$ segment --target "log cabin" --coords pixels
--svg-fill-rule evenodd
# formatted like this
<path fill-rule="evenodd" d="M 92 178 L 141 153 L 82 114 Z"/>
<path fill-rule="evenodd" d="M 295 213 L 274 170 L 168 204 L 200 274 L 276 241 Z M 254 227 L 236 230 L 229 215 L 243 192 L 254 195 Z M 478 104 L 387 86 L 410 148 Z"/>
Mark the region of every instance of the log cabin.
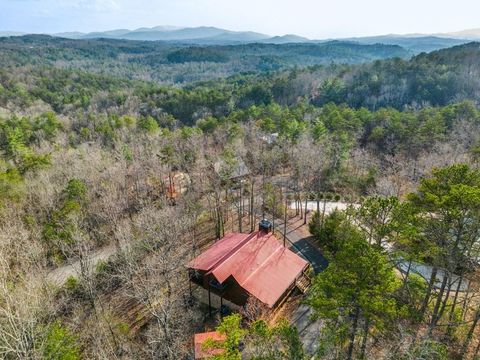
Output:
<path fill-rule="evenodd" d="M 239 233 L 230 233 L 218 241 L 188 264 L 189 275 L 190 281 L 203 287 L 208 291 L 210 303 L 210 292 L 218 295 L 221 299 L 225 299 L 239 306 L 245 306 L 249 297 L 254 297 L 264 304 L 269 308 L 274 308 L 284 301 L 296 287 L 303 291 L 310 284 L 306 273 L 309 263 L 283 245 L 268 228 L 261 228 L 257 231 L 249 234 Z"/>

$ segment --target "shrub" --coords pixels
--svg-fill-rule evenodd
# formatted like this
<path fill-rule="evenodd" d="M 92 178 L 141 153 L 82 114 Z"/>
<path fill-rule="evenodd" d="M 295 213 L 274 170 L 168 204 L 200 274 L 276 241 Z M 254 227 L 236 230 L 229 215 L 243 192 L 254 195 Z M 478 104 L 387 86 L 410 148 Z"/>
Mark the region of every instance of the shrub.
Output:
<path fill-rule="evenodd" d="M 159 129 L 158 123 L 156 121 L 153 117 L 149 116 L 140 119 L 138 123 L 138 128 L 143 131 L 151 134 L 156 133 Z"/>
<path fill-rule="evenodd" d="M 60 322 L 55 322 L 49 326 L 44 342 L 43 349 L 43 355 L 45 359 L 54 360 L 76 360 L 81 358 L 80 353 L 80 349 L 74 336 L 70 334 L 67 328 L 63 326 Z"/>

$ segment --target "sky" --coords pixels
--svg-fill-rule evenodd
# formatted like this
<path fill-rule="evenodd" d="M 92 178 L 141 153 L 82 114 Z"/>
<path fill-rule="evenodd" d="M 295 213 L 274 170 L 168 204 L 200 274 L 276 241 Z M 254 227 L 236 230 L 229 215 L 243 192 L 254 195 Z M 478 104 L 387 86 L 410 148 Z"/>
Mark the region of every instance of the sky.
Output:
<path fill-rule="evenodd" d="M 162 25 L 187 26 L 212 26 L 241 31 L 248 30 L 273 35 L 295 34 L 317 39 L 387 34 L 434 33 L 456 31 L 473 28 L 480 28 L 480 0 L 475 0 L 321 0 L 0 0 L 0 31 L 16 31 L 32 33 L 51 33 L 71 31 L 91 32 L 123 28 L 132 29 Z"/>

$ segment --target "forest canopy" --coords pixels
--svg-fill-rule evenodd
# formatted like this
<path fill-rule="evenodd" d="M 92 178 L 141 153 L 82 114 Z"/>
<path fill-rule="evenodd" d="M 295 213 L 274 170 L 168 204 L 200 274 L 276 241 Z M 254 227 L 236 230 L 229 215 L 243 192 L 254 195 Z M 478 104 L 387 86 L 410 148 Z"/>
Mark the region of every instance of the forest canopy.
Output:
<path fill-rule="evenodd" d="M 334 358 L 411 359 L 475 358 L 480 350 L 477 324 L 480 320 L 478 274 L 480 214 L 480 44 L 473 43 L 414 56 L 402 47 L 338 42 L 275 45 L 261 44 L 215 46 L 99 39 L 71 40 L 39 35 L 0 39 L 0 358 L 11 359 L 149 358 L 172 360 L 192 356 L 192 336 L 205 328 L 206 305 L 194 300 L 188 285 L 185 264 L 228 232 L 253 232 L 264 217 L 270 218 L 279 236 L 282 220 L 309 234 L 302 240 L 324 255 L 325 267 L 311 278 L 311 287 L 296 305 L 307 306 L 312 320 L 322 324 L 314 334 L 315 352 L 305 346 L 305 335 L 285 319 L 271 325 L 264 308 L 252 300 L 242 314 L 210 319 L 227 341 L 207 345 L 234 358 L 274 359 Z M 412 270 L 416 267 L 431 269 L 426 277 Z M 335 211 L 327 209 L 331 202 L 344 207 Z M 241 180 L 235 179 L 240 166 Z"/>

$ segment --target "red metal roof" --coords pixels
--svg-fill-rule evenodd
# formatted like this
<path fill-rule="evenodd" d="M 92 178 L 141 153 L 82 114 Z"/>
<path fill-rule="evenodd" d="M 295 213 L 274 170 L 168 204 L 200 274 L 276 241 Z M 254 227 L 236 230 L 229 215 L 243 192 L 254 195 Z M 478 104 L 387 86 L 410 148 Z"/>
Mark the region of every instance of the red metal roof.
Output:
<path fill-rule="evenodd" d="M 225 341 L 226 339 L 225 335 L 223 335 L 216 331 L 212 331 L 214 332 L 210 332 L 195 334 L 194 337 L 195 359 L 202 359 L 210 357 L 221 354 L 225 349 L 203 349 L 203 345 L 207 339 L 211 339 L 215 341 Z"/>
<path fill-rule="evenodd" d="M 221 284 L 232 275 L 240 286 L 250 294 L 269 306 L 273 306 L 301 273 L 307 264 L 307 262 L 282 245 L 272 234 L 261 231 L 251 234 L 228 234 L 199 256 L 189 263 L 189 267 L 211 273 Z"/>

